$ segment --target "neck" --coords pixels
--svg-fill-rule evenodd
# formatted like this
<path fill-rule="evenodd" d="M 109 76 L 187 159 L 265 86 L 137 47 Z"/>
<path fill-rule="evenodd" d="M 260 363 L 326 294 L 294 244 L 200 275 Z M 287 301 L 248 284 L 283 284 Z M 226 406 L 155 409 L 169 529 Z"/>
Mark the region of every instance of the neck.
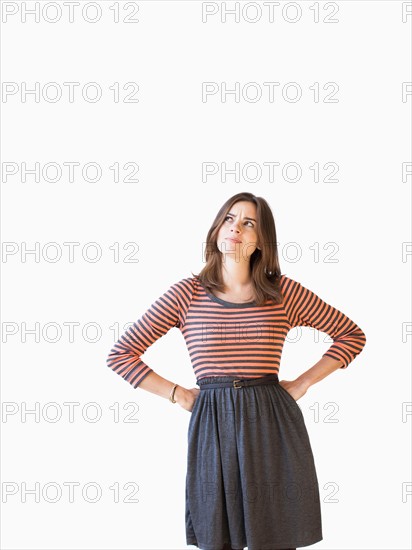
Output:
<path fill-rule="evenodd" d="M 251 282 L 250 267 L 249 261 L 237 262 L 230 259 L 226 255 L 226 261 L 222 265 L 222 277 L 226 288 L 236 291 L 244 289 L 250 286 Z"/>

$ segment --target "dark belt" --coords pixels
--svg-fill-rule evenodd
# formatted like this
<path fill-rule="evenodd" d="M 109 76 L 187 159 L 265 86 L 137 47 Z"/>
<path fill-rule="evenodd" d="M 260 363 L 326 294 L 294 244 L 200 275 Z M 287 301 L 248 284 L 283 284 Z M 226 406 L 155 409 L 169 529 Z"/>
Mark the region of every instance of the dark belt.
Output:
<path fill-rule="evenodd" d="M 249 379 L 237 379 L 230 381 L 226 382 L 214 383 L 204 383 L 202 384 L 200 379 L 199 382 L 200 390 L 204 390 L 217 388 L 232 387 L 238 389 L 247 386 L 263 385 L 272 384 L 277 384 L 279 381 L 277 374 L 271 374 L 263 377 Z"/>

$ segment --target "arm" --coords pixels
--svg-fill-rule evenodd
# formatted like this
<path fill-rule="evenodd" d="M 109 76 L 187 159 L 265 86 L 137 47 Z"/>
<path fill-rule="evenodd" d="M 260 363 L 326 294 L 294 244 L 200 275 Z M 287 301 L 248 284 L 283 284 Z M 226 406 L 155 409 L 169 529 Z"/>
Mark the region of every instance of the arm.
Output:
<path fill-rule="evenodd" d="M 170 381 L 160 376 L 156 372 L 152 371 L 145 377 L 139 385 L 139 387 L 156 395 L 169 399 L 169 396 L 174 384 Z M 187 410 L 191 411 L 194 401 L 194 397 L 198 394 L 200 390 L 195 388 L 190 390 L 178 385 L 175 391 L 174 398 L 177 403 Z"/>
<path fill-rule="evenodd" d="M 325 354 L 315 365 L 300 375 L 295 381 L 297 386 L 299 386 L 302 390 L 299 396 L 300 397 L 305 393 L 309 387 L 315 383 L 320 381 L 328 375 L 342 367 L 341 362 L 333 359 Z"/>
<path fill-rule="evenodd" d="M 189 304 L 187 286 L 176 283 L 154 302 L 150 307 L 119 339 L 111 350 L 106 360 L 107 366 L 136 388 L 140 387 L 150 392 L 168 399 L 174 384 L 157 374 L 143 361 L 141 357 L 148 347 L 163 336 L 173 327 L 180 327 L 184 320 L 184 315 Z M 192 392 L 178 385 L 175 391 L 175 400 L 184 407 L 188 399 L 190 404 L 193 399 L 187 394 Z"/>
<path fill-rule="evenodd" d="M 332 338 L 333 343 L 316 364 L 297 378 L 294 382 L 286 382 L 282 384 L 297 399 L 303 395 L 311 385 L 321 380 L 339 368 L 346 368 L 362 350 L 366 343 L 366 337 L 364 333 L 352 320 L 339 310 L 328 304 L 313 292 L 287 277 L 283 276 L 283 288 L 285 309 L 292 329 L 296 326 L 309 326 L 327 334 Z"/>

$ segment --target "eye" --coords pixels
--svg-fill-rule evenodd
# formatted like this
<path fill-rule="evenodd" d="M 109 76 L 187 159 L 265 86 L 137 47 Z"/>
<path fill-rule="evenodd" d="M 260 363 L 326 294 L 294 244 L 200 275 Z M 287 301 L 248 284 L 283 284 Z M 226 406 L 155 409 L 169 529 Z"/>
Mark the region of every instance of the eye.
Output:
<path fill-rule="evenodd" d="M 250 224 L 250 227 L 254 227 L 254 223 L 252 221 L 248 220 L 244 223 L 248 224 L 246 223 Z M 225 217 L 225 221 L 227 221 L 229 219 L 233 219 L 232 216 L 228 215 Z"/>

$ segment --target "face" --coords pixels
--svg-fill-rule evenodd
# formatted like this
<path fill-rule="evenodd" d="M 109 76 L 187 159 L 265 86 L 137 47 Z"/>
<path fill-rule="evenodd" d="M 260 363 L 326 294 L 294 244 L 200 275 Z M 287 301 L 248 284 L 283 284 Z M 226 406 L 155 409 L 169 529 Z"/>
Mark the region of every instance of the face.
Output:
<path fill-rule="evenodd" d="M 247 201 L 239 201 L 230 208 L 222 225 L 219 230 L 217 238 L 217 246 L 222 253 L 234 255 L 241 260 L 248 260 L 256 249 L 257 245 L 257 222 L 256 207 L 254 203 Z"/>

